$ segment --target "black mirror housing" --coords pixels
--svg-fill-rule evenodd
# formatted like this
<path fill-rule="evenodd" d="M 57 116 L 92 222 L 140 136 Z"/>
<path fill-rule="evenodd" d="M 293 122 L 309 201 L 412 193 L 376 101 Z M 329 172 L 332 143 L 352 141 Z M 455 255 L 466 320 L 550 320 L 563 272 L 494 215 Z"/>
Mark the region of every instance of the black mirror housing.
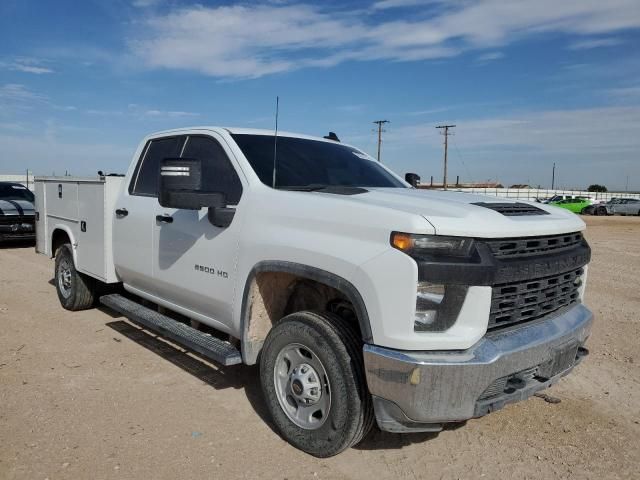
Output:
<path fill-rule="evenodd" d="M 420 182 L 420 176 L 414 173 L 406 173 L 405 176 L 405 181 L 410 184 L 415 188 L 417 187 Z"/>
<path fill-rule="evenodd" d="M 230 226 L 235 215 L 235 208 L 221 207 L 210 207 L 208 210 L 208 219 L 211 224 L 217 227 L 226 228 Z"/>

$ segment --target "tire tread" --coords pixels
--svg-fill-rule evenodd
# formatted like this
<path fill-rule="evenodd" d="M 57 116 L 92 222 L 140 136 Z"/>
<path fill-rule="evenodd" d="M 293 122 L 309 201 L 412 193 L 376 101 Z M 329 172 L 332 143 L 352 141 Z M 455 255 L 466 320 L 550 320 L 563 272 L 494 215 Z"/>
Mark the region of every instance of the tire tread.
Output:
<path fill-rule="evenodd" d="M 60 302 L 65 309 L 72 311 L 78 311 L 91 308 L 95 304 L 96 296 L 96 283 L 94 279 L 77 271 L 73 261 L 72 248 L 69 243 L 65 243 L 56 250 L 55 257 L 56 261 L 55 264 L 56 288 Z M 72 292 L 69 298 L 64 298 L 59 289 L 57 279 L 58 263 L 64 256 L 68 256 L 71 264 L 72 272 Z"/>

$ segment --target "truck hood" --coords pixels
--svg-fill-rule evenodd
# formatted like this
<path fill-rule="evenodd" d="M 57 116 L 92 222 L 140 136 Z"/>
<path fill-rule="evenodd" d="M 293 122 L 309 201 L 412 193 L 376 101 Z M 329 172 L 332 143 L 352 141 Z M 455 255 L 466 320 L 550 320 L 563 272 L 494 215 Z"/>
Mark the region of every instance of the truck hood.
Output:
<path fill-rule="evenodd" d="M 484 238 L 519 237 L 558 234 L 584 230 L 585 223 L 576 215 L 564 209 L 539 203 L 504 198 L 484 196 L 458 192 L 395 188 L 370 188 L 367 193 L 344 197 L 355 202 L 361 202 L 386 208 L 391 208 L 422 216 L 432 225 L 438 235 L 468 236 Z M 523 203 L 534 206 L 549 213 L 538 215 L 507 216 L 490 208 L 473 204 L 475 203 Z"/>
<path fill-rule="evenodd" d="M 34 215 L 34 206 L 31 202 L 24 200 L 6 200 L 0 199 L 0 217 L 5 216 L 16 216 L 23 215 L 30 216 Z"/>

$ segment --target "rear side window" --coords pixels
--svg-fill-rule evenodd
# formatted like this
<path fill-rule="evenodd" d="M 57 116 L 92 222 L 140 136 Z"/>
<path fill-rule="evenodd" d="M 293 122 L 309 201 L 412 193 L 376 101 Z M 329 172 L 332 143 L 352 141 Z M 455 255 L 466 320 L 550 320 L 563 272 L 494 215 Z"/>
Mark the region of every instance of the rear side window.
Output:
<path fill-rule="evenodd" d="M 151 140 L 146 147 L 140 162 L 134 174 L 132 184 L 130 188 L 130 193 L 134 195 L 153 196 L 157 196 L 157 192 L 160 166 L 162 160 L 166 158 L 175 158 L 179 157 L 186 137 L 181 136 L 179 137 L 170 137 Z"/>
<path fill-rule="evenodd" d="M 215 140 L 210 137 L 202 136 L 190 136 L 187 141 L 182 157 L 187 158 L 199 159 L 202 161 L 203 175 L 203 180 L 202 189 L 206 191 L 221 192 L 225 193 L 228 204 L 235 205 L 239 202 L 242 192 L 242 187 L 238 176 L 235 170 L 221 145 Z"/>

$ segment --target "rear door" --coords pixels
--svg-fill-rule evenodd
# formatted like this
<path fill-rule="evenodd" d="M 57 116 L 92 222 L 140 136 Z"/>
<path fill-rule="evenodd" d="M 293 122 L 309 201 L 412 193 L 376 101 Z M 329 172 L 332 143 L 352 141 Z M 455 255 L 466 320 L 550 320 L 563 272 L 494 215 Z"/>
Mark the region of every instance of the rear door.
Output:
<path fill-rule="evenodd" d="M 638 215 L 640 212 L 640 201 L 638 200 L 633 199 L 629 199 L 625 201 L 624 205 L 622 205 L 623 210 L 626 215 Z"/>
<path fill-rule="evenodd" d="M 172 136 L 152 139 L 145 146 L 132 175 L 129 185 L 125 186 L 116 203 L 113 225 L 113 237 L 114 261 L 118 274 L 124 283 L 142 291 L 154 295 L 158 293 L 153 280 L 153 238 L 155 223 L 155 212 L 158 204 L 157 192 L 160 164 L 163 158 L 180 156 L 186 136 Z"/>
<path fill-rule="evenodd" d="M 226 228 L 217 227 L 211 224 L 208 218 L 208 209 L 204 208 L 198 211 L 165 208 L 155 202 L 157 219 L 154 224 L 154 251 L 153 258 L 155 282 L 161 297 L 177 305 L 215 320 L 210 324 L 224 330 L 231 323 L 235 276 L 235 267 L 237 263 L 242 207 L 240 202 L 243 186 L 239 169 L 231 152 L 224 141 L 217 136 L 195 135 L 188 137 L 181 157 L 203 160 L 203 190 L 226 193 L 228 207 L 236 207 L 236 214 L 230 226 Z"/>

